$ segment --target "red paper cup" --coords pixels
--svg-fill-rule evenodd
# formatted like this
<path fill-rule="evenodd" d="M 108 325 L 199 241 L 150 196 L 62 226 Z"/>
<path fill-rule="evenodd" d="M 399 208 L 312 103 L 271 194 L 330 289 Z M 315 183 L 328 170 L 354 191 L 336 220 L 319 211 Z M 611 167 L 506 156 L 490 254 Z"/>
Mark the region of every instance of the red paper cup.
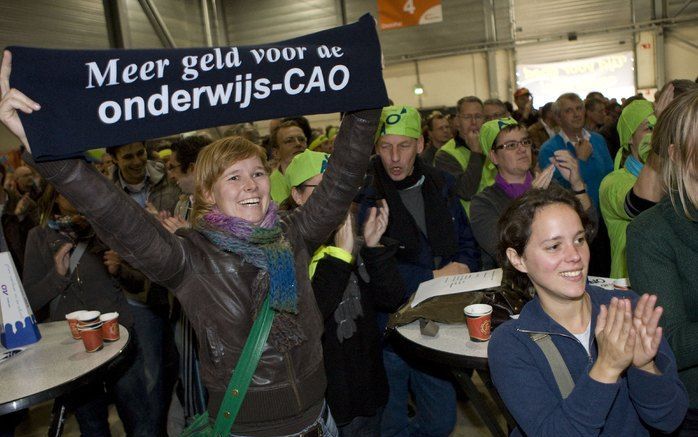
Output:
<path fill-rule="evenodd" d="M 101 328 L 101 324 L 97 327 L 83 328 L 79 328 L 81 336 L 86 352 L 95 352 L 101 350 L 103 346 L 102 333 Z"/>
<path fill-rule="evenodd" d="M 102 336 L 104 341 L 109 342 L 119 340 L 120 336 L 118 320 L 119 313 L 115 312 L 108 313 L 100 315 L 100 320 L 102 323 Z"/>
<path fill-rule="evenodd" d="M 490 305 L 484 304 L 475 304 L 464 307 L 464 309 L 470 340 L 474 342 L 484 342 L 489 340 L 490 336 L 490 332 L 492 308 Z"/>
<path fill-rule="evenodd" d="M 66 320 L 67 320 L 72 337 L 77 340 L 81 339 L 80 333 L 78 329 L 78 325 L 79 321 L 78 319 L 81 314 L 86 311 L 80 310 L 81 311 L 76 311 L 65 315 Z"/>

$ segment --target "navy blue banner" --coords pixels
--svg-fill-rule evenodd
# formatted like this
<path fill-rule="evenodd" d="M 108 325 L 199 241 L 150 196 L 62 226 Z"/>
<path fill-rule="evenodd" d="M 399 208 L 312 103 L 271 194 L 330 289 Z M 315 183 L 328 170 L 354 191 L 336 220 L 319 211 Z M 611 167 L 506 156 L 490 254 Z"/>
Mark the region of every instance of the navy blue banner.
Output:
<path fill-rule="evenodd" d="M 211 48 L 150 50 L 57 50 L 17 47 L 9 47 L 13 57 L 11 84 L 41 105 L 42 109 L 30 115 L 21 115 L 33 155 L 40 161 L 75 155 L 89 149 L 116 145 L 214 126 L 286 116 L 325 113 L 381 107 L 387 105 L 387 94 L 382 75 L 380 47 L 373 18 L 366 14 L 358 22 L 282 42 L 257 46 L 238 46 Z"/>

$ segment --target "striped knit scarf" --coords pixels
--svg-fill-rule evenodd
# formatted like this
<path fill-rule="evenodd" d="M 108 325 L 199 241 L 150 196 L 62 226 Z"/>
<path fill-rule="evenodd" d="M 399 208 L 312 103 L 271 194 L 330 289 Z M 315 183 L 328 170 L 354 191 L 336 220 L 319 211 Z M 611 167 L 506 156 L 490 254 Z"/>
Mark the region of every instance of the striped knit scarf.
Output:
<path fill-rule="evenodd" d="M 284 352 L 301 343 L 305 338 L 301 330 L 298 320 L 297 292 L 293 254 L 289 242 L 285 239 L 280 227 L 276 204 L 272 202 L 261 224 L 257 226 L 240 218 L 227 216 L 216 209 L 206 214 L 195 224 L 195 228 L 221 250 L 241 256 L 243 260 L 261 269 L 269 280 L 260 286 L 251 285 L 254 294 L 255 317 L 268 291 L 270 302 L 270 307 L 277 311 L 268 340 L 277 350 Z"/>

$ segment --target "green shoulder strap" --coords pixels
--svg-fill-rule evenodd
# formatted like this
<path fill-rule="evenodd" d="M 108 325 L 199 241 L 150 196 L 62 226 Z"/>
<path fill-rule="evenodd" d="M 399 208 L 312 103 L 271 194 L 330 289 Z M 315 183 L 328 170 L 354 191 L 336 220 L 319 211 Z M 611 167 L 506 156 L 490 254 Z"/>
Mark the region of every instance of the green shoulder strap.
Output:
<path fill-rule="evenodd" d="M 236 365 L 219 409 L 214 426 L 214 436 L 221 437 L 228 435 L 243 401 L 251 380 L 260 358 L 271 328 L 275 313 L 269 306 L 269 298 L 267 297 L 262 305 L 262 309 L 255 321 Z"/>
<path fill-rule="evenodd" d="M 573 389 L 575 385 L 568 368 L 565 363 L 558 349 L 553 342 L 550 335 L 542 333 L 529 333 L 530 338 L 537 344 L 544 354 L 550 366 L 563 399 L 567 398 Z"/>

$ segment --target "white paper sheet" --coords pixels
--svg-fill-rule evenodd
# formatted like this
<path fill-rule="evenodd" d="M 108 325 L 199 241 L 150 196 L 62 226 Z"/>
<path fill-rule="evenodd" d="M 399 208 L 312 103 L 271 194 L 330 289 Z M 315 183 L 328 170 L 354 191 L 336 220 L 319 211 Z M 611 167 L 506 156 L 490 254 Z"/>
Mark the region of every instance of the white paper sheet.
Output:
<path fill-rule="evenodd" d="M 447 276 L 433 279 L 420 284 L 412 302 L 411 306 L 414 307 L 432 297 L 486 289 L 501 286 L 502 276 L 502 268 L 485 271 L 458 275 Z"/>

